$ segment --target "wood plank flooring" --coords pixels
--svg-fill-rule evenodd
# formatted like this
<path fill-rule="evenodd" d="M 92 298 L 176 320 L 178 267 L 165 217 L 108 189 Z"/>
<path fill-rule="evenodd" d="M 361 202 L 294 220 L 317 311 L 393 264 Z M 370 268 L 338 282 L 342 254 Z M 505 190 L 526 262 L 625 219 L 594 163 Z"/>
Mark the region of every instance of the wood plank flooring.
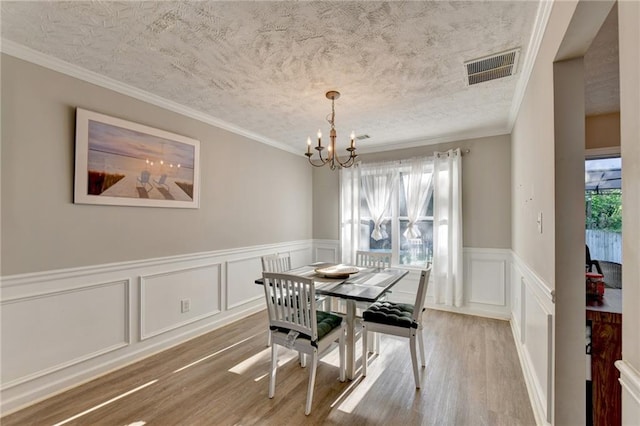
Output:
<path fill-rule="evenodd" d="M 299 367 L 295 354 L 281 348 L 275 398 L 267 398 L 270 349 L 266 347 L 266 314 L 262 312 L 116 371 L 0 419 L 2 426 L 22 425 L 107 425 L 299 425 L 303 424 L 398 425 L 534 425 L 535 421 L 526 390 L 510 328 L 508 322 L 462 315 L 428 309 L 424 319 L 427 366 L 422 372 L 422 389 L 415 389 L 407 339 L 382 335 L 380 355 L 371 355 L 367 377 L 344 383 L 338 382 L 338 361 L 337 348 L 323 357 L 318 367 L 312 413 L 308 416 L 303 415 L 309 369 Z"/>

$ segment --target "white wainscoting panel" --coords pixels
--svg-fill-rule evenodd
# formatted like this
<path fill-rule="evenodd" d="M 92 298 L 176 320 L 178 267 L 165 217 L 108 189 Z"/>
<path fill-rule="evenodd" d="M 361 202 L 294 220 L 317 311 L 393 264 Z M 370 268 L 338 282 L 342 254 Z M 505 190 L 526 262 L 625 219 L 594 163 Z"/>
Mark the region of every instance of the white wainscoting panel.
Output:
<path fill-rule="evenodd" d="M 620 376 L 619 381 L 622 387 L 622 425 L 633 425 L 638 424 L 640 417 L 640 372 L 632 367 L 632 366 L 623 359 L 616 361 L 615 365 L 620 372 Z"/>
<path fill-rule="evenodd" d="M 513 334 L 534 413 L 539 424 L 550 424 L 552 413 L 553 359 L 553 324 L 555 311 L 554 298 L 554 292 L 514 253 L 513 258 L 511 275 L 512 279 L 512 297 L 511 322 Z"/>
<path fill-rule="evenodd" d="M 263 290 L 253 282 L 261 275 L 260 256 L 276 253 L 291 253 L 293 265 L 315 262 L 316 247 L 325 256 L 336 254 L 337 242 L 320 241 L 318 247 L 313 240 L 297 241 L 118 263 L 0 277 L 1 311 L 2 388 L 0 392 L 0 409 L 4 415 L 133 362 L 191 339 L 264 309 Z M 189 298 L 190 306 L 188 312 L 181 312 L 181 302 Z"/>
<path fill-rule="evenodd" d="M 262 272 L 261 257 L 253 257 L 249 258 L 227 261 L 227 287 L 226 292 L 227 296 L 226 309 L 231 309 L 251 301 L 260 300 L 264 300 L 264 290 L 259 286 L 254 283 L 256 278 L 262 277 Z"/>
<path fill-rule="evenodd" d="M 221 264 L 211 264 L 140 277 L 140 305 L 141 321 L 140 338 L 144 340 L 168 331 L 216 314 L 220 312 Z M 182 303 L 185 299 L 191 307 L 187 312 L 182 312 Z"/>
<path fill-rule="evenodd" d="M 310 264 L 310 263 L 314 262 L 312 254 L 312 251 L 310 247 L 306 247 L 304 248 L 290 251 L 291 263 L 292 268 L 295 268 Z"/>
<path fill-rule="evenodd" d="M 432 286 L 428 289 L 426 303 L 429 308 L 480 316 L 508 320 L 510 316 L 510 274 L 507 273 L 511 259 L 511 251 L 507 249 L 477 248 L 463 248 L 463 257 L 464 305 L 460 307 L 452 307 L 434 303 Z"/>
<path fill-rule="evenodd" d="M 340 242 L 337 240 L 314 240 L 314 247 L 315 251 L 314 260 L 315 262 L 319 262 L 340 263 Z"/>
<path fill-rule="evenodd" d="M 493 255 L 481 254 L 477 253 L 469 256 L 467 273 L 469 277 L 468 299 L 468 303 L 480 304 L 506 307 L 506 302 L 507 282 L 506 277 L 507 261 L 503 258 L 497 258 Z"/>
<path fill-rule="evenodd" d="M 119 281 L 102 283 L 76 288 L 19 297 L 2 301 L 2 388 L 11 387 L 129 345 L 129 279 Z M 95 303 L 86 303 L 91 299 Z"/>

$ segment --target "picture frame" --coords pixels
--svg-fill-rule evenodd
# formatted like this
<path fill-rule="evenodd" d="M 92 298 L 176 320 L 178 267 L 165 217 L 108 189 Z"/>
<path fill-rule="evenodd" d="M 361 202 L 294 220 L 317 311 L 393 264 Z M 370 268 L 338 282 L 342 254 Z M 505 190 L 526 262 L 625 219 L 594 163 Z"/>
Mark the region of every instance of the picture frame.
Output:
<path fill-rule="evenodd" d="M 188 137 L 80 108 L 76 108 L 74 203 L 79 204 L 182 208 L 199 208 L 199 171 L 200 141 Z"/>

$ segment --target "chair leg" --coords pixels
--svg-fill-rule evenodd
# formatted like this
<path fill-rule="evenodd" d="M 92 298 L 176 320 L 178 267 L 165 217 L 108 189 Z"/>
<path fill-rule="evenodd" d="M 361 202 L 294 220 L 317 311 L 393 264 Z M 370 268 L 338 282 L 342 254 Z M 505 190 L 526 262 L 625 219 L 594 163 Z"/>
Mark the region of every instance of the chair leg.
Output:
<path fill-rule="evenodd" d="M 317 367 L 318 355 L 317 350 L 314 349 L 313 353 L 311 355 L 311 363 L 308 388 L 306 404 L 305 415 L 309 415 L 311 411 L 312 402 L 315 383 L 316 373 Z"/>
<path fill-rule="evenodd" d="M 363 326 L 361 336 L 362 334 L 362 374 L 365 378 L 367 373 L 368 355 L 367 341 L 368 331 L 366 330 L 366 326 Z"/>
<path fill-rule="evenodd" d="M 269 398 L 273 398 L 275 393 L 276 372 L 277 370 L 277 360 L 278 356 L 277 345 L 273 344 L 272 347 L 272 359 L 270 375 L 269 390 Z"/>
<path fill-rule="evenodd" d="M 412 363 L 415 382 L 416 386 L 416 390 L 420 388 L 420 383 L 418 367 L 417 353 L 416 342 L 416 335 L 414 330 L 410 338 L 410 348 Z"/>
<path fill-rule="evenodd" d="M 374 349 L 374 353 L 379 354 L 380 354 L 380 345 L 381 333 L 373 333 L 374 339 L 374 343 L 373 347 Z"/>
<path fill-rule="evenodd" d="M 303 352 L 299 352 L 299 362 L 302 368 L 305 368 L 306 366 L 306 354 Z"/>
<path fill-rule="evenodd" d="M 339 341 L 339 353 L 340 361 L 339 376 L 340 382 L 345 382 L 346 378 L 345 364 L 346 364 L 345 342 L 346 338 L 345 333 L 346 330 L 341 333 Z"/>
<path fill-rule="evenodd" d="M 418 335 L 418 341 L 421 355 L 422 365 L 423 369 L 426 365 L 425 353 L 424 342 L 423 331 L 422 327 L 419 327 L 417 331 Z"/>
<path fill-rule="evenodd" d="M 267 341 L 267 347 L 270 347 L 272 344 L 272 334 L 271 330 L 268 330 Z"/>

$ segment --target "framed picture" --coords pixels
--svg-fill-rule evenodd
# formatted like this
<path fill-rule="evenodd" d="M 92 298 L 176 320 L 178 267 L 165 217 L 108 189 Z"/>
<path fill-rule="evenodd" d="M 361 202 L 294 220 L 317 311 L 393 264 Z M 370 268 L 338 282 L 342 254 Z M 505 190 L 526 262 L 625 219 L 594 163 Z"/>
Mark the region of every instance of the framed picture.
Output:
<path fill-rule="evenodd" d="M 74 202 L 81 204 L 93 204 L 152 207 L 199 208 L 199 141 L 183 136 L 90 111 L 77 108 L 76 115 L 76 148 Z"/>

